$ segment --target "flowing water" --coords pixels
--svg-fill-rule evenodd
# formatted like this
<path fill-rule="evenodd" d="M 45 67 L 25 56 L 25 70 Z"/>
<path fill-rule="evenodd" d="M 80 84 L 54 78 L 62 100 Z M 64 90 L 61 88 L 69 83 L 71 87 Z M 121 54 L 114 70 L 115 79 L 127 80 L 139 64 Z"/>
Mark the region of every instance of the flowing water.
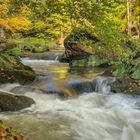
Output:
<path fill-rule="evenodd" d="M 34 82 L 30 84 L 23 87 L 17 83 L 13 84 L 9 84 L 1 85 L 0 88 L 1 90 L 10 91 L 14 91 L 16 88 L 16 94 L 23 94 L 34 99 L 36 104 L 31 107 L 18 112 L 8 112 L 0 114 L 0 119 L 3 119 L 9 125 L 13 127 L 32 138 L 34 140 L 140 140 L 140 97 L 133 97 L 129 95 L 125 95 L 120 93 L 115 94 L 109 93 L 110 88 L 107 85 L 107 78 L 103 77 L 97 77 L 97 83 L 96 90 L 101 93 L 92 92 L 74 96 L 70 96 L 69 98 L 63 98 L 56 94 L 46 94 L 40 90 L 36 89 L 51 90 L 56 90 L 67 88 L 63 86 L 71 83 L 75 83 L 78 81 L 85 81 L 92 80 L 102 71 L 96 70 L 91 71 L 87 70 L 69 70 L 68 64 L 61 63 L 61 64 L 57 61 L 38 60 L 34 60 L 24 59 L 23 62 L 28 65 L 32 66 L 38 74 L 38 79 Z M 114 79 L 109 78 L 109 82 Z M 68 92 L 72 92 L 71 90 Z"/>

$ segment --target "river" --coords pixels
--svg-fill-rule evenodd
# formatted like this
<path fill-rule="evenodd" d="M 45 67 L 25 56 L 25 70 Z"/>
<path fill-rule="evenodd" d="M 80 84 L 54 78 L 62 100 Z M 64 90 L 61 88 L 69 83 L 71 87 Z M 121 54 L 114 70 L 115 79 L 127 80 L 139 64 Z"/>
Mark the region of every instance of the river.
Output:
<path fill-rule="evenodd" d="M 68 89 L 63 85 L 67 85 L 81 81 L 86 81 L 94 79 L 103 71 L 98 69 L 91 70 L 78 70 L 76 69 L 70 70 L 68 64 L 64 63 L 60 63 L 56 60 L 37 60 L 23 59 L 24 63 L 32 67 L 38 73 L 38 78 L 34 82 L 27 85 L 22 86 L 17 83 L 0 85 L 0 90 L 11 91 L 11 94 L 22 94 L 29 97 L 33 98 L 35 100 L 36 104 L 26 109 L 16 112 L 8 112 L 0 114 L 0 119 L 4 120 L 8 125 L 13 127 L 24 134 L 29 136 L 33 140 L 140 140 L 140 98 L 129 95 L 125 95 L 120 93 L 114 94 L 109 92 L 108 86 L 104 84 L 104 94 L 101 89 L 99 93 L 95 92 L 83 93 L 81 94 L 71 93 L 72 91 L 69 87 Z M 66 92 L 69 96 L 67 97 L 61 96 L 55 93 L 60 90 Z M 54 91 L 49 94 L 50 91 Z"/>

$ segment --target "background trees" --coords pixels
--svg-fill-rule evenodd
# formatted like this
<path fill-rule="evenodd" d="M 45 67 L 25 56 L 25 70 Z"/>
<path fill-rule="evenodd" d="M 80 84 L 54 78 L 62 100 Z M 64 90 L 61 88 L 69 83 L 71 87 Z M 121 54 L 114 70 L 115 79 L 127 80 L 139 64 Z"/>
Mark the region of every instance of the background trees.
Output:
<path fill-rule="evenodd" d="M 97 0 L 78 0 L 80 1 L 74 0 L 36 0 L 0 0 L 0 36 L 4 36 L 5 32 L 11 35 L 16 33 L 20 33 L 24 37 L 30 36 L 49 39 L 54 40 L 62 36 L 63 33 L 65 37 L 77 24 L 85 25 L 89 25 L 93 28 L 96 28 L 97 33 L 103 34 L 107 32 L 115 31 L 127 34 L 127 31 L 130 36 L 136 36 L 140 34 L 139 15 L 140 11 L 139 4 L 138 0 L 126 0 L 122 1 L 122 0 L 113 1 L 103 0 L 105 1 Z"/>

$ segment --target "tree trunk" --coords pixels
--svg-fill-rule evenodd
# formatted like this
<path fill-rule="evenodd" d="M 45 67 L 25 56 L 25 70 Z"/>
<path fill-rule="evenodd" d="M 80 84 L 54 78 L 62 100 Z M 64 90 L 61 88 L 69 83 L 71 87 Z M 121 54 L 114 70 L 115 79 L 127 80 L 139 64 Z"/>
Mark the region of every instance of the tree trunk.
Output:
<path fill-rule="evenodd" d="M 128 36 L 132 37 L 131 36 L 131 29 L 132 25 L 131 14 L 131 0 L 127 0 L 127 25 L 128 27 L 127 32 Z"/>
<path fill-rule="evenodd" d="M 2 25 L 1 27 L 0 25 L 0 36 L 1 38 L 5 38 L 5 32 Z"/>
<path fill-rule="evenodd" d="M 139 13 L 138 18 L 138 36 L 140 40 L 140 8 L 139 9 Z M 140 0 L 138 2 L 138 4 L 139 6 L 140 7 Z"/>

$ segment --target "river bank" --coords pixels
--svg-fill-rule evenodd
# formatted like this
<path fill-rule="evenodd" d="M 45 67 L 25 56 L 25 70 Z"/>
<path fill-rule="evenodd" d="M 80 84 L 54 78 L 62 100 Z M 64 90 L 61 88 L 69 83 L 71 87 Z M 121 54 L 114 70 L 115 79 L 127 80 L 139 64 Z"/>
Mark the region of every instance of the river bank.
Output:
<path fill-rule="evenodd" d="M 11 140 L 31 140 L 29 138 L 24 136 L 20 133 L 15 130 L 11 127 L 7 127 L 1 120 L 0 122 L 0 139 L 3 140 L 8 140 L 6 139 Z"/>
<path fill-rule="evenodd" d="M 0 48 L 0 84 L 8 83 L 12 83 L 17 82 L 24 84 L 32 81 L 35 79 L 36 75 L 33 69 L 28 66 L 25 66 L 21 61 L 18 55 L 15 54 L 10 48 L 9 50 L 5 48 L 5 49 Z M 20 110 L 27 107 L 31 106 L 31 104 L 35 103 L 33 100 L 28 98 L 29 97 L 21 96 L 15 96 L 10 94 L 3 91 L 0 91 L 0 110 L 1 112 L 10 111 L 15 111 Z M 29 140 L 29 138 L 24 136 L 18 132 L 16 131 L 11 127 L 6 126 L 1 120 L 0 125 L 0 139 L 3 140 Z"/>
<path fill-rule="evenodd" d="M 23 83 L 29 82 L 34 80 L 36 76 L 34 71 L 28 66 L 26 66 L 22 64 L 20 59 L 18 55 L 17 57 L 15 53 L 14 55 L 14 52 L 8 50 L 4 51 L 6 50 L 0 52 L 1 53 L 0 58 L 0 73 L 1 71 L 0 79 L 0 83 L 16 82 Z"/>

